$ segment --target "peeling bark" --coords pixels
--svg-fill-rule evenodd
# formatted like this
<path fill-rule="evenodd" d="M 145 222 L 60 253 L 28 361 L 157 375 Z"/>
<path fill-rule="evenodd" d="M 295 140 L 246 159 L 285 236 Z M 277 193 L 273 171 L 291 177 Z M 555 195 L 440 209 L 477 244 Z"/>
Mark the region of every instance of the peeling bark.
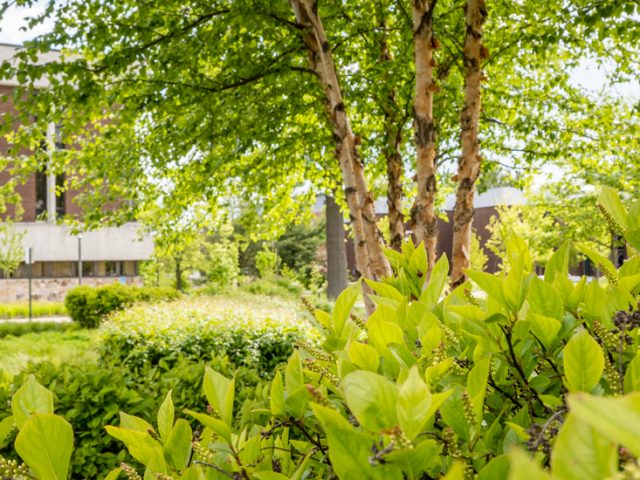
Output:
<path fill-rule="evenodd" d="M 433 52 L 438 43 L 433 35 L 433 25 L 432 20 L 433 12 L 437 0 L 412 0 L 415 70 L 414 129 L 416 152 L 417 196 L 411 211 L 410 223 L 417 241 L 423 242 L 427 250 L 428 272 L 432 270 L 436 259 L 437 237 L 435 199 L 437 190 L 436 181 L 436 132 L 433 114 L 433 96 L 437 89 L 433 73 L 435 63 L 433 57 Z"/>
<path fill-rule="evenodd" d="M 487 49 L 482 45 L 483 25 L 487 15 L 485 0 L 467 0 L 466 11 L 466 33 L 463 51 L 465 68 L 464 97 L 464 104 L 461 114 L 461 154 L 458 167 L 458 183 L 453 223 L 452 273 L 451 277 L 452 287 L 456 287 L 466 281 L 465 269 L 470 267 L 470 250 L 472 221 L 474 213 L 473 205 L 475 190 L 475 184 L 480 172 L 481 163 L 480 148 L 478 137 L 481 104 L 482 60 L 487 57 Z"/>
<path fill-rule="evenodd" d="M 295 15 L 303 41 L 307 49 L 310 67 L 317 75 L 323 87 L 326 100 L 325 106 L 333 131 L 333 136 L 336 143 L 336 154 L 342 171 L 344 190 L 349 211 L 355 246 L 357 268 L 364 277 L 376 279 L 391 275 L 391 267 L 383 253 L 381 234 L 377 226 L 372 196 L 368 189 L 354 136 L 345 107 L 335 65 L 321 19 L 318 13 L 316 1 L 311 0 L 288 0 Z M 365 294 L 367 312 L 372 313 L 374 306 Z"/>
<path fill-rule="evenodd" d="M 336 299 L 341 292 L 347 287 L 348 282 L 344 224 L 343 215 L 331 194 L 325 197 L 326 219 L 326 227 L 327 269 L 327 296 L 332 299 Z"/>

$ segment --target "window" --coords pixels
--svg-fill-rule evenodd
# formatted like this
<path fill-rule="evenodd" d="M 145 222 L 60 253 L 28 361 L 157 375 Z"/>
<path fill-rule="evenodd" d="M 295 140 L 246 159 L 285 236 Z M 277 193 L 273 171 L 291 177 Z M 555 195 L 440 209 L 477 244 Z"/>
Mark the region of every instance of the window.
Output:
<path fill-rule="evenodd" d="M 47 210 L 47 176 L 44 170 L 38 170 L 35 175 L 36 198 L 35 207 L 35 211 L 36 217 L 41 217 L 46 216 Z"/>

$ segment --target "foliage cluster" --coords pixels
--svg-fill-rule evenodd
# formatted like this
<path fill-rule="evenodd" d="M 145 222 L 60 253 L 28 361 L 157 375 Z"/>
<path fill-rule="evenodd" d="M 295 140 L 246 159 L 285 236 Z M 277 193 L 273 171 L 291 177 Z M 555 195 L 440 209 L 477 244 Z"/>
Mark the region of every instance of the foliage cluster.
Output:
<path fill-rule="evenodd" d="M 34 301 L 32 304 L 32 313 L 33 317 L 44 317 L 65 316 L 67 312 L 63 303 L 61 302 Z M 13 302 L 0 304 L 0 318 L 4 319 L 25 318 L 29 317 L 29 306 L 27 302 Z"/>
<path fill-rule="evenodd" d="M 65 299 L 65 306 L 70 317 L 84 328 L 96 328 L 108 314 L 122 309 L 137 302 L 146 302 L 153 303 L 171 301 L 179 298 L 180 293 L 174 289 L 163 287 L 147 287 L 127 286 L 117 283 L 99 287 L 79 286 L 69 291 Z"/>
<path fill-rule="evenodd" d="M 171 391 L 177 408 L 206 410 L 206 401 L 200 387 L 205 365 L 229 375 L 235 375 L 237 380 L 239 404 L 263 395 L 260 389 L 260 379 L 252 369 L 231 364 L 226 357 L 217 356 L 207 361 L 195 361 L 181 358 L 170 366 L 164 363 L 154 366 L 149 365 L 134 372 L 124 366 L 115 364 L 55 365 L 47 362 L 31 365 L 9 383 L 0 386 L 0 417 L 4 418 L 12 413 L 10 400 L 17 390 L 27 384 L 30 376 L 52 391 L 55 401 L 56 413 L 64 417 L 71 425 L 75 434 L 75 447 L 71 458 L 70 473 L 72 478 L 103 478 L 109 470 L 115 468 L 122 462 L 131 462 L 131 458 L 121 444 L 105 434 L 103 426 L 117 422 L 119 410 L 125 411 L 151 422 L 167 391 Z M 16 458 L 12 445 L 16 431 L 0 443 L 0 450 L 5 456 Z"/>
<path fill-rule="evenodd" d="M 523 240 L 513 234 L 508 238 L 504 271 L 497 275 L 470 270 L 471 281 L 446 294 L 448 263 L 442 256 L 425 286 L 426 253 L 422 245 L 405 244 L 401 252 L 387 251 L 396 275 L 383 282 L 368 281 L 377 307 L 366 323 L 351 313 L 360 285 L 351 285 L 338 299 L 332 314 L 315 310 L 314 319 L 322 333 L 321 345 L 302 343 L 271 381 L 268 398 L 255 398 L 241 405 L 236 399 L 236 378 L 205 368 L 203 386 L 208 413 L 184 410 L 184 414 L 201 425 L 195 434 L 189 421 L 178 417 L 171 391 L 167 394 L 152 422 L 121 412 L 119 426 L 107 426 L 107 434 L 121 441 L 149 478 L 200 479 L 251 478 L 273 480 L 315 478 L 423 479 L 443 477 L 450 480 L 472 478 L 595 480 L 606 478 L 635 478 L 640 472 L 640 352 L 640 201 L 627 212 L 617 196 L 605 188 L 599 202 L 608 223 L 623 235 L 633 256 L 618 270 L 607 259 L 584 245 L 578 247 L 605 273 L 602 281 L 571 281 L 568 277 L 569 246 L 566 242 L 549 259 L 543 279 L 535 274 L 533 259 Z M 53 414 L 51 394 L 31 382 L 26 392 L 14 394 L 11 417 L 3 422 L 3 433 L 19 428 L 14 447 L 26 466 L 8 465 L 9 478 L 20 478 L 28 468 L 36 478 L 65 478 L 72 447 L 72 430 Z M 110 480 L 124 472 L 130 478 L 138 478 L 135 465 L 125 464 L 109 473 Z M 43 467 L 62 472 L 47 475 Z M 484 292 L 474 296 L 474 287 Z"/>
<path fill-rule="evenodd" d="M 207 359 L 220 355 L 227 355 L 232 365 L 253 367 L 261 376 L 267 375 L 277 366 L 288 358 L 296 341 L 307 338 L 312 334 L 310 328 L 298 318 L 297 311 L 290 302 L 258 296 L 251 296 L 249 300 L 238 297 L 201 297 L 196 300 L 177 301 L 170 304 L 154 305 L 150 304 L 134 306 L 113 316 L 100 329 L 102 358 L 115 362 L 122 362 L 134 370 L 147 364 L 170 363 L 183 356 L 192 360 Z"/>

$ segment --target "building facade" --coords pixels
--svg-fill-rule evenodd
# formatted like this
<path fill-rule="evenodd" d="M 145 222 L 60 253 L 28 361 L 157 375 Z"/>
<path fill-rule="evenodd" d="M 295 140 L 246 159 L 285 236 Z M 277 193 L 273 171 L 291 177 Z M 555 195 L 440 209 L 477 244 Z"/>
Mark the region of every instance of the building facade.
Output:
<path fill-rule="evenodd" d="M 12 221 L 11 229 L 20 241 L 25 253 L 24 260 L 14 272 L 0 272 L 0 303 L 27 299 L 29 276 L 32 280 L 32 295 L 35 300 L 63 300 L 67 290 L 81 283 L 94 286 L 117 282 L 132 284 L 140 284 L 139 262 L 151 258 L 154 245 L 148 236 L 141 236 L 137 224 L 133 223 L 81 233 L 72 231 L 64 222 L 65 217 L 82 218 L 82 211 L 76 200 L 80 192 L 68 188 L 65 176 L 52 174 L 45 167 L 21 180 L 14 189 L 20 198 L 19 204 L 7 203 L 5 212 L 0 215 L 0 221 Z M 13 113 L 12 97 L 17 83 L 12 79 L 0 80 L 0 115 Z M 55 148 L 66 148 L 59 140 L 59 129 L 53 123 L 47 127 L 45 142 Z M 11 58 L 19 47 L 0 44 L 0 60 Z M 10 146 L 6 137 L 0 137 L 0 157 L 7 158 Z M 9 170 L 0 171 L 0 187 L 13 179 Z M 25 161 L 19 158 L 9 160 L 15 162 Z M 47 88 L 46 81 L 38 87 Z M 0 244 L 0 249 L 8 247 Z"/>

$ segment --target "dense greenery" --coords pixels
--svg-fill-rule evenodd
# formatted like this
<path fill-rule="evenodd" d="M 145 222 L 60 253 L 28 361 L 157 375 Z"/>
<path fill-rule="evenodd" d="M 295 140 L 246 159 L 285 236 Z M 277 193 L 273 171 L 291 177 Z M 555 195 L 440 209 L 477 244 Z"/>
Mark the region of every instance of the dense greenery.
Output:
<path fill-rule="evenodd" d="M 165 364 L 169 365 L 181 357 L 197 361 L 223 355 L 227 356 L 231 365 L 251 367 L 258 375 L 269 375 L 277 365 L 285 361 L 291 353 L 295 342 L 310 337 L 310 329 L 298 318 L 298 314 L 291 302 L 262 296 L 232 297 L 219 296 L 180 301 L 169 304 L 145 305 L 135 306 L 113 316 L 100 330 L 102 357 L 112 363 L 123 363 L 133 370 L 149 365 Z"/>
<path fill-rule="evenodd" d="M 40 321 L 36 320 L 31 322 L 21 321 L 6 321 L 0 322 L 0 338 L 11 336 L 16 337 L 30 333 L 50 331 L 65 331 L 77 328 L 74 324 L 68 322 L 48 321 Z"/>
<path fill-rule="evenodd" d="M 378 308 L 366 323 L 350 313 L 360 290 L 356 283 L 342 293 L 332 314 L 315 310 L 314 319 L 322 333 L 321 347 L 302 343 L 271 381 L 268 398 L 255 397 L 241 405 L 236 399 L 236 378 L 205 368 L 203 390 L 208 405 L 206 414 L 187 409 L 182 413 L 202 426 L 195 436 L 189 421 L 179 418 L 170 391 L 152 421 L 122 413 L 119 426 L 107 426 L 107 433 L 125 444 L 132 457 L 143 465 L 147 478 L 206 479 L 369 478 L 373 479 L 480 478 L 587 480 L 609 478 L 634 478 L 640 471 L 635 459 L 640 453 L 640 353 L 640 201 L 627 213 L 617 195 L 605 188 L 599 203 L 610 225 L 623 234 L 633 255 L 620 269 L 588 247 L 580 247 L 605 274 L 604 278 L 574 283 L 568 279 L 569 246 L 565 243 L 547 262 L 544 278 L 537 277 L 527 245 L 514 234 L 507 242 L 505 269 L 499 276 L 470 270 L 471 282 L 445 294 L 448 265 L 442 256 L 425 288 L 426 253 L 422 245 L 405 244 L 401 252 L 388 250 L 396 275 L 383 282 L 368 281 Z M 53 412 L 50 394 L 31 380 L 13 399 L 13 416 L 3 422 L 5 436 L 15 422 L 19 431 L 14 447 L 28 466 L 6 465 L 4 470 L 18 479 L 29 467 L 37 478 L 65 478 L 73 440 L 71 427 Z M 134 464 L 124 464 L 109 474 L 114 479 L 123 471 L 130 478 L 137 478 Z"/>
<path fill-rule="evenodd" d="M 65 306 L 71 318 L 84 328 L 96 328 L 108 314 L 122 309 L 137 302 L 148 302 L 152 303 L 176 300 L 180 296 L 179 292 L 173 289 L 164 287 L 145 287 L 127 286 L 117 283 L 99 287 L 79 286 L 69 291 L 65 298 Z"/>

